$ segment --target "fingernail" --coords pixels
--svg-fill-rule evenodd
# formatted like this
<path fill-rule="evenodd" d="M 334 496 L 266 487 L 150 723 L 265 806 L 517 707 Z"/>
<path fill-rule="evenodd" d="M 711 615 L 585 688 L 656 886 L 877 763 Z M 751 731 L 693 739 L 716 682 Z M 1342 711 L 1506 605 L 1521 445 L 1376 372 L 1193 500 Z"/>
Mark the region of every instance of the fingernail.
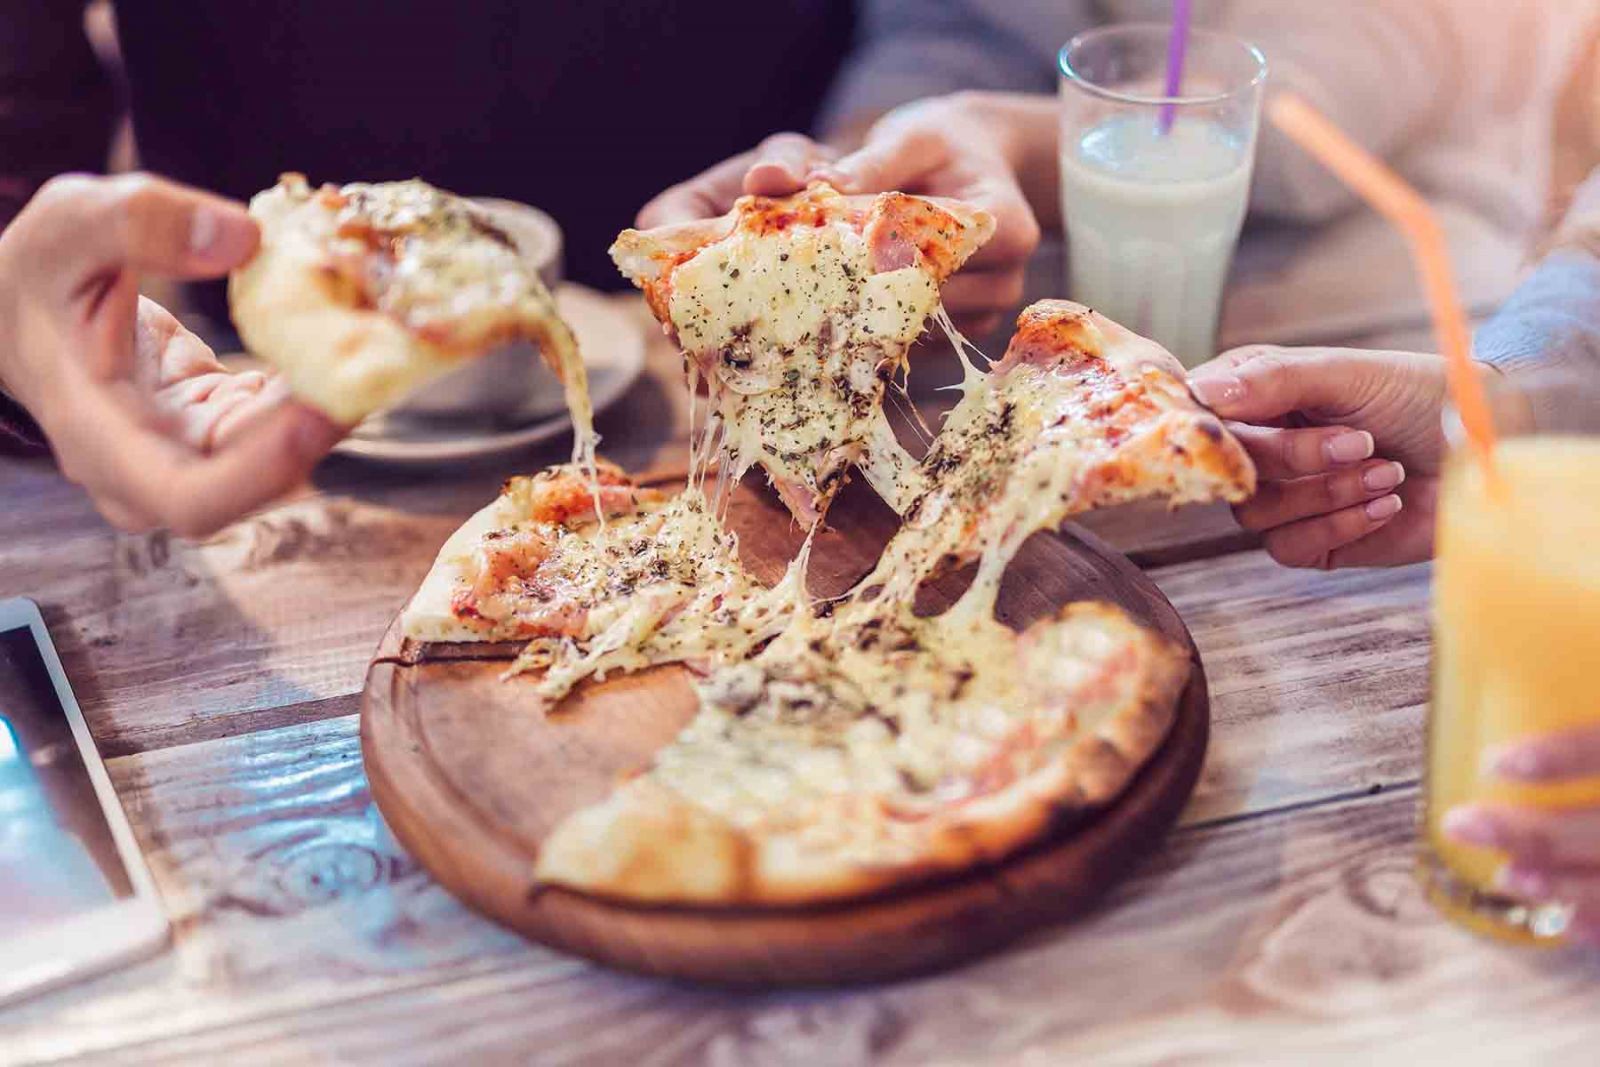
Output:
<path fill-rule="evenodd" d="M 1368 492 L 1377 492 L 1393 489 L 1404 481 L 1405 471 L 1401 464 L 1391 461 L 1367 469 L 1362 475 L 1362 484 Z"/>
<path fill-rule="evenodd" d="M 1501 867 L 1495 874 L 1494 883 L 1496 889 L 1509 895 L 1530 900 L 1544 900 L 1552 895 L 1553 888 L 1550 878 L 1541 872 L 1508 864 Z"/>
<path fill-rule="evenodd" d="M 1524 745 L 1491 749 L 1485 752 L 1483 759 L 1483 772 L 1491 776 L 1515 779 L 1537 779 L 1547 776 L 1549 769 L 1549 762 L 1540 750 Z"/>
<path fill-rule="evenodd" d="M 1391 494 L 1366 503 L 1364 510 L 1370 520 L 1375 522 L 1389 519 L 1402 510 L 1403 504 L 1399 497 Z"/>
<path fill-rule="evenodd" d="M 1371 434 L 1365 431 L 1350 431 L 1333 436 L 1324 442 L 1325 455 L 1332 463 L 1352 463 L 1369 458 L 1374 452 L 1374 440 Z"/>
<path fill-rule="evenodd" d="M 224 212 L 212 207 L 203 205 L 195 208 L 191 216 L 189 246 L 192 254 L 206 261 L 229 265 L 241 261 L 253 251 L 257 238 L 256 224 L 246 215 L 237 211 Z"/>
<path fill-rule="evenodd" d="M 1455 808 L 1446 812 L 1442 821 L 1442 828 L 1446 836 L 1463 843 L 1495 848 L 1503 842 L 1503 836 L 1497 823 L 1483 812 L 1470 808 Z"/>
<path fill-rule="evenodd" d="M 751 174 L 764 170 L 777 171 L 785 181 L 796 183 L 801 180 L 801 176 L 797 174 L 787 161 L 767 160 L 757 163 L 751 167 Z"/>
<path fill-rule="evenodd" d="M 1245 397 L 1245 384 L 1235 376 L 1208 377 L 1190 378 L 1190 388 L 1201 402 L 1214 409 L 1219 409 L 1236 404 Z"/>

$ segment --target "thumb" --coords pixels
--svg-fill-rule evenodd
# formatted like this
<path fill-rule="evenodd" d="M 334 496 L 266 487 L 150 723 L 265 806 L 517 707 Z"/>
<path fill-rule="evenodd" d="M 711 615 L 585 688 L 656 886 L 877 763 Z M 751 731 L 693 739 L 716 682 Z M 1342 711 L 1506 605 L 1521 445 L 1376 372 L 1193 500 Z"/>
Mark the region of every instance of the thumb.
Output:
<path fill-rule="evenodd" d="M 948 145 L 939 134 L 924 127 L 901 125 L 874 132 L 863 146 L 832 164 L 815 170 L 812 176 L 827 181 L 843 193 L 862 193 L 902 189 L 914 186 L 918 180 L 947 164 L 949 157 Z"/>
<path fill-rule="evenodd" d="M 217 277 L 248 260 L 259 245 L 259 227 L 240 203 L 149 175 L 133 174 L 112 178 L 74 177 L 57 180 L 40 193 L 38 233 L 45 252 L 69 267 L 64 276 L 76 290 L 90 279 L 123 269 L 185 279 Z"/>
<path fill-rule="evenodd" d="M 1359 364 L 1337 349 L 1288 349 L 1271 346 L 1251 346 L 1227 352 L 1194 370 L 1189 377 L 1189 386 L 1199 400 L 1220 416 L 1252 423 L 1279 418 L 1295 411 L 1347 408 L 1360 401 L 1354 394 L 1362 385 Z"/>

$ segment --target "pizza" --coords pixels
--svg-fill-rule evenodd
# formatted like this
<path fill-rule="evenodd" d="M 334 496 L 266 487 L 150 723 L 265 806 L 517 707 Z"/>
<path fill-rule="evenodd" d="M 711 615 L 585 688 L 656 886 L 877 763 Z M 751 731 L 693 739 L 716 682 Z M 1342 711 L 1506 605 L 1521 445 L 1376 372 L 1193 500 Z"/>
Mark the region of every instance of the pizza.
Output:
<path fill-rule="evenodd" d="M 544 844 L 536 872 L 542 880 L 609 897 L 652 903 L 786 905 L 849 898 L 1000 860 L 1061 822 L 1113 800 L 1164 739 L 1190 668 L 1187 653 L 1106 603 L 1079 603 L 1016 634 L 993 618 L 999 578 L 1028 535 L 1089 509 L 1155 496 L 1176 503 L 1246 497 L 1253 488 L 1254 470 L 1239 444 L 1188 393 L 1171 355 L 1080 305 L 1049 300 L 1026 308 L 1005 356 L 987 373 L 965 358 L 964 394 L 921 463 L 923 488 L 873 572 L 827 613 L 800 612 L 772 643 L 700 680 L 701 713 L 643 773 L 605 800 L 568 818 Z M 952 563 L 977 558 L 978 570 L 969 591 L 946 613 L 926 620 L 913 612 L 915 589 Z"/>
<path fill-rule="evenodd" d="M 674 495 L 639 485 L 613 465 L 599 459 L 595 472 L 573 463 L 507 481 L 497 499 L 470 518 L 443 546 L 423 583 L 401 615 L 402 633 L 423 644 L 520 642 L 523 647 L 507 676 L 537 671 L 536 698 L 551 706 L 584 679 L 666 663 L 686 663 L 704 671 L 770 639 L 803 602 L 804 554 L 790 565 L 788 576 L 770 588 L 755 581 L 739 563 L 736 536 L 721 526 L 697 483 Z"/>
<path fill-rule="evenodd" d="M 963 398 L 949 414 L 921 464 L 922 493 L 906 511 L 904 524 L 864 587 L 884 584 L 886 596 L 910 598 L 919 584 L 941 568 L 981 558 L 966 610 L 991 609 L 1001 573 L 1023 539 L 1085 511 L 1156 497 L 1175 505 L 1216 500 L 1240 502 L 1255 492 L 1254 467 L 1239 442 L 1188 391 L 1179 362 L 1161 347 L 1081 305 L 1063 300 L 1044 300 L 1025 308 L 1002 360 L 984 373 L 964 355 Z"/>
<path fill-rule="evenodd" d="M 994 863 L 1115 798 L 1162 743 L 1191 670 L 1188 652 L 1107 603 L 1075 603 L 1017 633 L 993 617 L 998 578 L 1030 534 L 1090 508 L 1150 497 L 1182 502 L 1243 499 L 1255 482 L 1249 460 L 1218 420 L 1189 396 L 1175 361 L 1157 346 L 1076 304 L 1048 300 L 1025 310 L 1005 357 L 985 371 L 965 355 L 964 396 L 908 480 L 903 523 L 873 571 L 836 603 L 812 603 L 804 589 L 810 540 L 775 587 L 755 583 L 739 564 L 737 539 L 722 527 L 705 489 L 706 451 L 697 449 L 687 486 L 670 499 L 632 485 L 619 470 L 603 468 L 598 508 L 571 506 L 583 472 L 570 467 L 508 491 L 451 541 L 404 619 L 409 636 L 533 634 L 510 674 L 528 673 L 535 699 L 547 710 L 583 678 L 672 661 L 692 667 L 700 710 L 679 737 L 605 799 L 571 814 L 541 843 L 534 879 L 617 901 L 702 907 L 802 905 L 851 899 Z M 978 560 L 973 585 L 950 611 L 925 619 L 912 610 L 916 588 L 955 562 Z M 532 529 L 530 556 L 497 555 Z"/>
<path fill-rule="evenodd" d="M 666 499 L 665 493 L 638 486 L 616 466 L 599 460 L 594 474 L 571 463 L 507 481 L 496 499 L 469 519 L 443 546 L 423 584 L 402 613 L 402 627 L 412 639 L 427 642 L 503 642 L 549 636 L 568 637 L 583 633 L 591 611 L 608 597 L 631 594 L 637 582 L 652 571 L 654 560 L 643 557 L 609 560 L 607 550 L 651 529 Z"/>
<path fill-rule="evenodd" d="M 917 494 L 916 463 L 899 444 L 883 409 L 885 389 L 906 367 L 906 353 L 939 307 L 939 287 L 994 231 L 993 217 L 970 204 L 894 193 L 848 197 L 819 182 L 800 193 L 784 198 L 743 197 L 721 218 L 645 231 L 625 230 L 610 251 L 621 271 L 645 292 L 649 306 L 683 351 L 693 390 L 703 380 L 712 406 L 710 434 L 719 438 L 722 483 L 736 482 L 752 466 L 763 467 L 782 501 L 805 528 L 816 525 L 851 467 L 859 468 L 876 491 L 899 512 Z"/>
<path fill-rule="evenodd" d="M 757 656 L 728 665 L 699 680 L 700 712 L 644 772 L 561 822 L 541 846 L 535 871 L 538 881 L 626 902 L 699 906 L 792 906 L 848 899 L 963 871 L 1002 858 L 1115 797 L 1165 737 L 1190 669 L 1187 653 L 1106 603 L 1078 603 L 1018 634 L 991 620 L 971 627 L 888 612 L 843 628 L 803 614 Z"/>
<path fill-rule="evenodd" d="M 592 454 L 593 436 L 585 373 L 572 333 L 557 312 L 550 293 L 512 238 L 470 201 L 417 180 L 311 187 L 302 175 L 290 173 L 251 200 L 249 211 L 262 228 L 259 253 L 229 277 L 231 315 L 247 349 L 281 371 L 293 391 L 340 423 L 350 424 L 397 402 L 422 385 L 510 341 L 534 341 L 565 387 L 577 431 L 579 456 Z"/>

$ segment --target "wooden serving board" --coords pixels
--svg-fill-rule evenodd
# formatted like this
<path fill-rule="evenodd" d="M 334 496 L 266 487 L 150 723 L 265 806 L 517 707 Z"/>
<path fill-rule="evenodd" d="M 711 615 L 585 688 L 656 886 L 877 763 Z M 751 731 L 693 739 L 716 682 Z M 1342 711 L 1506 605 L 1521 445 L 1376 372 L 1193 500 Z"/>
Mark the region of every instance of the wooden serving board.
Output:
<path fill-rule="evenodd" d="M 395 626 L 386 636 L 368 672 L 362 706 L 362 747 L 373 796 L 398 840 L 455 896 L 484 915 L 541 943 L 631 971 L 731 986 L 828 985 L 890 979 L 941 968 L 988 951 L 1039 925 L 1080 914 L 1172 825 L 1197 780 L 1206 749 L 1209 715 L 1205 678 L 1197 657 L 1172 734 L 1112 807 L 995 867 L 861 901 L 816 908 L 714 910 L 622 905 L 557 888 L 536 887 L 531 876 L 540 842 L 570 812 L 604 798 L 624 775 L 643 766 L 694 716 L 695 698 L 682 668 L 666 667 L 581 687 L 550 717 L 541 716 L 519 692 L 523 681 L 501 682 L 507 650 L 480 648 L 489 658 L 463 658 L 464 648 L 413 647 Z M 1018 628 L 1077 599 L 1109 599 L 1193 650 L 1189 635 L 1172 606 L 1137 568 L 1088 534 L 1070 527 L 1060 535 L 1036 535 L 1019 554 L 1002 585 L 998 614 Z M 871 567 L 898 519 L 866 489 L 852 485 L 836 503 L 813 552 L 812 591 L 825 596 L 844 591 Z M 765 581 L 776 580 L 802 540 L 801 533 L 767 492 L 740 488 L 729 513 L 746 565 Z M 925 587 L 921 610 L 940 610 L 963 589 L 970 575 L 956 574 Z"/>

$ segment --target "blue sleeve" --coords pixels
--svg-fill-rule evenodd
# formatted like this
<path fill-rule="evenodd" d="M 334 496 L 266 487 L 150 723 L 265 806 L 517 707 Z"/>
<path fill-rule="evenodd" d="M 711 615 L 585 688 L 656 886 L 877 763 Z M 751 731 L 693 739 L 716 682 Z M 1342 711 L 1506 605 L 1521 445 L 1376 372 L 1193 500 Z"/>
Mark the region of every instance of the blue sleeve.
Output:
<path fill-rule="evenodd" d="M 1600 257 L 1580 249 L 1564 249 L 1549 255 L 1488 323 L 1479 329 L 1474 341 L 1475 357 L 1528 384 L 1538 428 L 1547 431 L 1571 431 L 1600 429 Z"/>

